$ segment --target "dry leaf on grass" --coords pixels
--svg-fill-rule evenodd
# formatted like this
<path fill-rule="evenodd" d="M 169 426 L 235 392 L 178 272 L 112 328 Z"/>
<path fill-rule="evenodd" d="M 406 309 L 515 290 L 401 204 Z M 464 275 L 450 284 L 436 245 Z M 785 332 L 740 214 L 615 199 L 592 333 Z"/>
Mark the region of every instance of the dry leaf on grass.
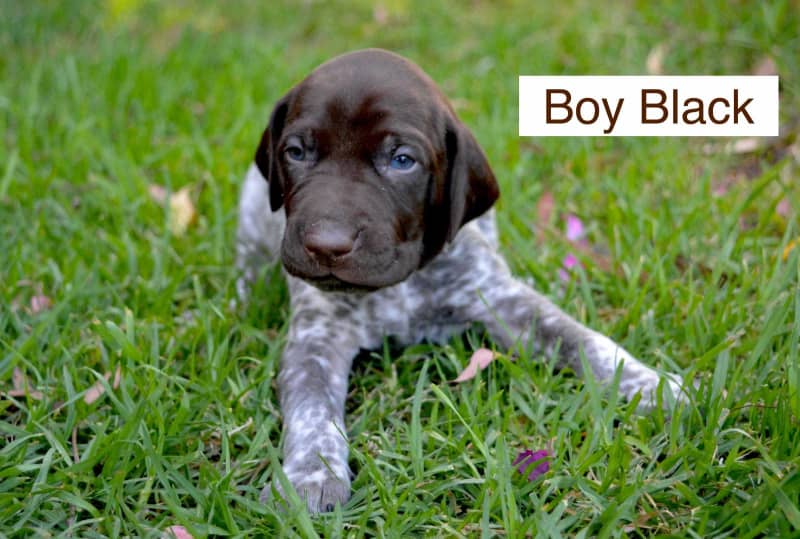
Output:
<path fill-rule="evenodd" d="M 87 404 L 91 404 L 101 397 L 105 392 L 105 386 L 98 379 L 87 391 L 84 396 L 84 402 Z M 119 387 L 121 380 L 121 367 L 118 365 L 114 375 L 114 380 L 111 386 L 113 390 Z M 103 375 L 106 381 L 110 380 L 112 374 L 108 372 Z"/>
<path fill-rule="evenodd" d="M 180 237 L 184 235 L 188 229 L 197 219 L 197 212 L 194 204 L 191 198 L 191 190 L 190 186 L 185 186 L 176 192 L 170 195 L 164 186 L 152 184 L 148 188 L 148 192 L 153 200 L 162 205 L 168 204 L 170 212 L 169 223 L 170 230 L 173 235 Z"/>
<path fill-rule="evenodd" d="M 43 394 L 39 391 L 30 389 L 30 384 L 26 376 L 19 367 L 15 367 L 12 374 L 12 382 L 13 388 L 7 392 L 7 396 L 18 398 L 28 396 L 33 399 L 38 401 L 43 399 Z"/>
<path fill-rule="evenodd" d="M 709 143 L 703 145 L 702 150 L 705 155 L 730 154 L 739 155 L 755 153 L 768 148 L 774 137 L 746 137 L 739 138 L 731 142 Z"/>
<path fill-rule="evenodd" d="M 171 212 L 170 227 L 173 234 L 177 236 L 181 236 L 185 234 L 189 226 L 194 223 L 197 217 L 197 213 L 190 196 L 190 192 L 188 186 L 181 189 L 170 198 L 170 208 Z"/>
<path fill-rule="evenodd" d="M 666 43 L 661 42 L 654 47 L 649 53 L 646 60 L 646 70 L 649 75 L 663 75 L 663 61 L 667 51 Z"/>
<path fill-rule="evenodd" d="M 773 57 L 767 55 L 762 57 L 752 70 L 752 74 L 758 76 L 773 76 L 778 75 L 778 70 L 777 65 Z"/>
<path fill-rule="evenodd" d="M 473 353 L 471 357 L 468 365 L 458 376 L 454 381 L 460 383 L 471 379 L 475 377 L 479 371 L 485 369 L 492 361 L 498 357 L 497 353 L 485 348 L 480 348 Z"/>

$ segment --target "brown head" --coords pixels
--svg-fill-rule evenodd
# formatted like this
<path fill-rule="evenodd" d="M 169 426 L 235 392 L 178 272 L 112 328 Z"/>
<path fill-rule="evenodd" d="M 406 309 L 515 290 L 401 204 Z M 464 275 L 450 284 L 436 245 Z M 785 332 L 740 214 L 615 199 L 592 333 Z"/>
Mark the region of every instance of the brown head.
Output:
<path fill-rule="evenodd" d="M 456 116 L 445 97 L 427 75 L 409 61 L 388 51 L 369 49 L 336 57 L 319 67 L 277 102 L 254 159 L 270 186 L 270 201 L 273 212 L 285 208 L 287 223 L 280 256 L 287 271 L 323 289 L 375 289 L 399 283 L 438 254 L 465 223 L 487 211 L 498 197 L 498 186 L 486 157 L 470 132 Z"/>

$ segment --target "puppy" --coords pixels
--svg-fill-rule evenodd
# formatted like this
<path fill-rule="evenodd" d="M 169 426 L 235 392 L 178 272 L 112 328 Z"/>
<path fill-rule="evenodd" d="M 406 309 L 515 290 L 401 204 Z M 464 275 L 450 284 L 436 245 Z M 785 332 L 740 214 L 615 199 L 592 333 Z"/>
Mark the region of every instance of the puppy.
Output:
<path fill-rule="evenodd" d="M 243 275 L 237 286 L 243 300 L 262 266 L 279 258 L 287 273 L 292 316 L 277 382 L 283 419 L 283 472 L 312 512 L 328 511 L 350 498 L 350 477 L 344 413 L 350 363 L 360 349 L 377 349 L 388 335 L 407 345 L 423 340 L 442 341 L 476 323 L 482 324 L 499 347 L 506 349 L 520 341 L 531 344 L 536 357 L 557 351 L 560 365 L 582 373 L 584 360 L 597 380 L 608 383 L 621 368 L 620 392 L 629 399 L 641 392 L 641 409 L 654 407 L 661 377 L 607 337 L 585 327 L 521 281 L 513 277 L 499 250 L 492 206 L 500 192 L 484 152 L 432 80 L 414 64 L 390 52 L 372 49 L 345 54 L 322 64 L 276 103 L 241 192 L 236 261 Z M 664 402 L 682 398 L 680 376 L 665 377 Z M 273 489 L 265 487 L 261 499 L 269 498 Z"/>

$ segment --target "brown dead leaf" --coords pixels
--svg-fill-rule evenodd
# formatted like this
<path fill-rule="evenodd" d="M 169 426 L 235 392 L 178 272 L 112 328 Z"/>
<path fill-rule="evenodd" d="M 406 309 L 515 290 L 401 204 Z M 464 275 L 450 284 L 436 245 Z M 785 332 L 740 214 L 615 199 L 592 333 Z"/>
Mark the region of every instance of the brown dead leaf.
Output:
<path fill-rule="evenodd" d="M 485 369 L 498 355 L 489 349 L 481 348 L 473 352 L 468 365 L 458 376 L 454 381 L 460 383 L 471 379 L 475 377 L 479 371 Z"/>
<path fill-rule="evenodd" d="M 105 387 L 99 379 L 87 390 L 84 396 L 84 402 L 87 404 L 91 404 L 101 397 L 105 392 Z M 112 389 L 116 389 L 119 387 L 121 380 L 121 367 L 118 365 L 114 375 L 114 379 L 111 385 Z M 104 373 L 105 380 L 107 381 L 111 379 L 111 372 Z"/>
<path fill-rule="evenodd" d="M 29 396 L 31 399 L 39 401 L 43 399 L 43 394 L 39 391 L 30 389 L 30 384 L 25 374 L 19 367 L 15 367 L 12 374 L 12 384 L 13 388 L 7 392 L 7 396 L 18 398 Z"/>
<path fill-rule="evenodd" d="M 27 380 L 22 370 L 18 367 L 14 367 L 12 375 L 12 380 L 13 388 L 18 390 L 19 389 L 24 389 L 27 385 Z"/>

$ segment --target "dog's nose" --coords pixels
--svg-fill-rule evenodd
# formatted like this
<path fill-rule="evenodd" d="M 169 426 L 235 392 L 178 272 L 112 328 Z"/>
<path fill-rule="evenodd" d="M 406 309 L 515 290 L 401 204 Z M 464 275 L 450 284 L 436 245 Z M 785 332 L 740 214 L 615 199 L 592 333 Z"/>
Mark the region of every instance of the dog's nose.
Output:
<path fill-rule="evenodd" d="M 324 261 L 334 259 L 346 255 L 352 251 L 354 247 L 357 235 L 357 231 L 351 229 L 334 223 L 326 222 L 313 227 L 306 231 L 303 237 L 303 245 L 306 251 L 313 257 L 319 261 Z"/>

